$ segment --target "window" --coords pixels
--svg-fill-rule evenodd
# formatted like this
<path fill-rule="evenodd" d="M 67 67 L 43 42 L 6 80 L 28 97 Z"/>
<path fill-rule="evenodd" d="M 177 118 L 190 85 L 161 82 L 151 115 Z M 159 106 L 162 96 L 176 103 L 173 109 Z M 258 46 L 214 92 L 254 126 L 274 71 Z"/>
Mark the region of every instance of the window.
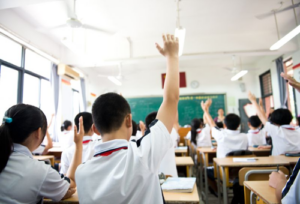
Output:
<path fill-rule="evenodd" d="M 41 80 L 41 93 L 40 91 L 41 97 L 40 99 L 41 105 L 40 107 L 43 112 L 44 112 L 48 119 L 54 112 L 53 99 L 52 91 L 51 90 L 51 86 L 49 81 L 42 79 Z"/>
<path fill-rule="evenodd" d="M 0 116 L 1 120 L 4 115 L 6 110 L 17 103 L 18 82 L 18 78 L 19 72 L 15 70 L 8 67 L 2 65 L 0 68 L 0 99 L 1 103 L 0 110 Z"/>
<path fill-rule="evenodd" d="M 21 65 L 22 51 L 22 47 L 21 45 L 6 37 L 0 34 L 0 59 L 15 65 L 20 67 Z"/>
<path fill-rule="evenodd" d="M 24 79 L 24 84 L 23 99 L 23 103 L 32 105 L 38 107 L 40 107 L 40 82 L 39 78 L 32 76 L 28 74 L 25 74 Z"/>
<path fill-rule="evenodd" d="M 80 98 L 79 93 L 78 91 L 73 89 L 73 118 L 75 118 L 75 117 L 80 111 Z"/>
<path fill-rule="evenodd" d="M 48 60 L 30 50 L 26 49 L 25 60 L 25 69 L 37 74 L 46 78 L 50 78 L 50 74 L 51 62 Z"/>
<path fill-rule="evenodd" d="M 261 91 L 263 102 L 265 106 L 267 116 L 268 116 L 270 112 L 270 108 L 273 107 L 274 107 L 274 102 L 273 98 L 272 85 L 271 74 L 270 70 L 266 72 L 259 76 L 260 80 Z"/>

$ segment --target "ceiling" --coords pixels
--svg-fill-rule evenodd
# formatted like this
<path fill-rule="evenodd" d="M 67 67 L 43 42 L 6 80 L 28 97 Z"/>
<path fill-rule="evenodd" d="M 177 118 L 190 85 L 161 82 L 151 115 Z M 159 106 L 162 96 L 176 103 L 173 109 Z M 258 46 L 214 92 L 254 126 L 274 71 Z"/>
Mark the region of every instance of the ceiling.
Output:
<path fill-rule="evenodd" d="M 97 32 L 80 29 L 63 28 L 51 30 L 51 28 L 65 23 L 68 18 L 67 10 L 72 4 L 73 0 L 7 0 L 0 3 L 0 9 L 10 9 L 27 21 L 39 32 L 54 40 L 58 45 L 65 46 L 62 42 L 63 38 L 70 40 L 76 46 L 68 49 L 80 57 L 84 56 L 88 59 L 85 64 L 80 64 L 80 68 L 102 67 L 121 62 L 125 66 L 146 68 L 154 64 L 164 66 L 163 60 L 159 55 L 154 46 L 155 41 L 161 43 L 161 33 L 173 33 L 176 26 L 176 0 L 76 0 L 77 14 L 82 23 L 117 32 L 112 36 Z M 231 66 L 231 54 L 243 57 L 243 64 L 253 64 L 262 57 L 268 55 L 277 55 L 299 49 L 295 39 L 276 52 L 270 52 L 269 47 L 278 40 L 274 18 L 270 17 L 262 20 L 257 19 L 256 16 L 280 7 L 279 0 L 217 0 L 213 1 L 197 0 L 180 0 L 180 25 L 186 28 L 186 36 L 184 50 L 181 65 L 186 67 L 205 66 Z M 295 22 L 292 10 L 277 14 L 278 23 L 281 37 L 295 27 Z M 291 5 L 291 0 L 283 0 L 283 8 Z M 297 15 L 299 14 L 300 8 L 297 8 Z"/>

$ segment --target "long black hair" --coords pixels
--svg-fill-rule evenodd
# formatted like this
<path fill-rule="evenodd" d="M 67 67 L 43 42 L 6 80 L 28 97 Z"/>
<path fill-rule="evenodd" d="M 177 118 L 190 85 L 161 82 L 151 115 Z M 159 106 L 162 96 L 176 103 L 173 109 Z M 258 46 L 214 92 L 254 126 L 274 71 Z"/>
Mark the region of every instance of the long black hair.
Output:
<path fill-rule="evenodd" d="M 196 118 L 192 120 L 191 125 L 191 142 L 195 144 L 196 146 L 197 144 L 196 140 L 197 134 L 197 128 L 198 130 L 201 126 L 201 121 L 198 119 Z M 202 123 L 203 125 L 203 120 Z"/>
<path fill-rule="evenodd" d="M 65 120 L 62 125 L 61 128 L 62 133 L 63 131 L 68 129 L 69 126 L 72 126 L 72 122 L 68 120 Z"/>
<path fill-rule="evenodd" d="M 43 112 L 39 108 L 29 105 L 22 104 L 18 104 L 13 106 L 6 111 L 5 117 L 12 119 L 11 121 L 3 119 L 2 125 L 0 127 L 0 174 L 6 166 L 8 161 L 9 157 L 13 150 L 13 143 L 21 143 L 25 141 L 29 136 L 33 132 L 41 128 L 43 136 L 45 136 L 47 128 L 47 120 Z"/>

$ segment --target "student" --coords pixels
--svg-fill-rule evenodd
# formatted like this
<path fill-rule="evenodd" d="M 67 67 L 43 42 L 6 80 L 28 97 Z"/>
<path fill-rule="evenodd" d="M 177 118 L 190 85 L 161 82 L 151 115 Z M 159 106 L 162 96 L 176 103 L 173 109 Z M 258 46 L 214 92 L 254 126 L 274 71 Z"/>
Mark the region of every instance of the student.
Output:
<path fill-rule="evenodd" d="M 166 175 L 170 175 L 173 177 L 178 177 L 175 158 L 175 149 L 173 148 L 169 149 L 168 149 L 167 153 L 164 156 L 162 160 L 160 166 L 158 174 L 159 173 L 163 173 Z M 147 130 L 149 130 L 151 126 L 150 126 L 153 121 L 157 118 L 157 112 L 153 112 L 149 114 L 148 114 L 145 120 Z M 175 147 L 174 140 L 170 134 L 170 138 L 172 139 L 172 147 Z"/>
<path fill-rule="evenodd" d="M 300 151 L 300 135 L 296 128 L 290 125 L 290 123 L 292 120 L 292 116 L 289 110 L 280 108 L 274 111 L 271 116 L 271 122 L 269 122 L 266 116 L 259 106 L 256 101 L 256 97 L 249 91 L 248 96 L 249 100 L 251 101 L 255 108 L 258 116 L 264 125 L 265 131 L 271 136 L 273 148 L 272 149 L 272 155 L 275 156 L 288 152 L 295 151 Z"/>
<path fill-rule="evenodd" d="M 212 145 L 211 142 L 210 129 L 209 125 L 207 125 L 205 126 L 202 117 L 200 121 L 200 119 L 193 119 L 191 125 L 191 140 L 192 144 L 196 147 L 208 147 Z"/>
<path fill-rule="evenodd" d="M 62 124 L 61 129 L 62 133 L 59 136 L 59 142 L 61 146 L 62 149 L 64 150 L 73 145 L 74 144 L 73 139 L 72 122 L 67 120 Z"/>
<path fill-rule="evenodd" d="M 34 106 L 22 104 L 13 106 L 7 110 L 1 126 L 0 127 L 0 182 L 0 203 L 37 203 L 42 202 L 43 197 L 50 198 L 55 201 L 70 197 L 75 192 L 74 188 L 76 187 L 74 176 L 77 167 L 81 161 L 81 154 L 82 148 L 77 144 L 81 144 L 82 139 L 81 126 L 79 133 L 76 132 L 74 139 L 76 146 L 75 156 L 74 156 L 71 167 L 67 175 L 68 177 L 63 177 L 49 165 L 45 164 L 44 162 L 33 159 L 31 152 L 39 146 L 45 137 L 47 126 L 47 120 L 43 112 Z"/>
<path fill-rule="evenodd" d="M 76 172 L 76 178 L 78 194 L 80 203 L 134 203 L 145 204 L 152 203 L 159 204 L 163 203 L 163 195 L 160 186 L 158 176 L 159 167 L 162 159 L 168 150 L 172 148 L 172 142 L 170 135 L 175 119 L 179 98 L 178 39 L 170 35 L 163 35 L 164 45 L 163 49 L 157 44 L 157 49 L 167 58 L 167 72 L 164 90 L 164 96 L 162 104 L 157 114 L 157 118 L 153 122 L 142 138 L 136 142 L 128 142 L 132 132 L 132 116 L 130 112 L 130 107 L 125 99 L 120 95 L 113 93 L 104 94 L 98 97 L 94 103 L 92 110 L 94 122 L 93 128 L 96 133 L 101 133 L 103 142 L 95 147 L 96 152 L 95 157 L 80 166 Z"/>
<path fill-rule="evenodd" d="M 140 139 L 145 133 L 146 129 L 146 127 L 143 121 L 139 121 L 139 123 L 137 127 L 136 140 Z"/>
<path fill-rule="evenodd" d="M 261 130 L 262 124 L 258 116 L 251 116 L 248 120 L 248 125 L 250 130 L 249 130 L 247 135 L 248 139 L 248 145 L 250 146 L 257 145 L 259 146 L 268 144 L 266 142 L 266 133 L 262 128 Z"/>
<path fill-rule="evenodd" d="M 92 135 L 93 137 L 94 132 L 92 128 L 93 123 L 92 114 L 87 112 L 82 112 L 78 114 L 77 114 L 74 120 L 74 123 L 77 128 L 79 128 L 79 119 L 81 116 L 84 122 L 84 135 L 82 145 L 83 149 L 82 154 L 82 162 L 85 162 L 93 157 L 94 153 L 94 148 L 95 144 L 99 141 L 93 140 Z M 66 149 L 62 152 L 61 161 L 61 166 L 60 173 L 62 174 L 66 174 L 70 166 L 72 159 L 74 155 L 75 145 L 72 145 L 72 146 Z"/>
<path fill-rule="evenodd" d="M 132 121 L 132 132 L 131 136 L 130 141 L 132 141 L 136 142 L 137 138 L 136 137 L 137 129 L 137 125 L 135 121 L 133 119 Z"/>

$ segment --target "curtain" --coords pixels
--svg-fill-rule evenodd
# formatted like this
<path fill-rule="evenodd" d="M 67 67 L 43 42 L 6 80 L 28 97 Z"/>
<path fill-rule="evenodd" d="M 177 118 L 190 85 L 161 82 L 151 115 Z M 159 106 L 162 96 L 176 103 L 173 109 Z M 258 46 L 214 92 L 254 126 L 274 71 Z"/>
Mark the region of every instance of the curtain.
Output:
<path fill-rule="evenodd" d="M 53 120 L 53 135 L 52 137 L 53 141 L 58 141 L 58 138 L 61 124 L 60 123 L 58 112 L 59 112 L 59 101 L 60 83 L 60 77 L 57 73 L 57 68 L 59 67 L 55 64 L 52 64 L 51 71 L 50 80 L 52 93 L 54 101 L 53 100 L 55 116 Z"/>
<path fill-rule="evenodd" d="M 278 78 L 279 88 L 280 100 L 281 108 L 286 108 L 287 106 L 287 96 L 286 83 L 284 79 L 279 75 L 283 72 L 284 72 L 283 62 L 283 58 L 282 57 L 278 57 L 280 58 L 276 59 L 276 65 Z"/>
<path fill-rule="evenodd" d="M 84 78 L 80 78 L 81 87 L 81 91 L 83 104 L 83 111 L 87 111 L 87 106 L 86 95 L 86 91 L 85 80 Z"/>

